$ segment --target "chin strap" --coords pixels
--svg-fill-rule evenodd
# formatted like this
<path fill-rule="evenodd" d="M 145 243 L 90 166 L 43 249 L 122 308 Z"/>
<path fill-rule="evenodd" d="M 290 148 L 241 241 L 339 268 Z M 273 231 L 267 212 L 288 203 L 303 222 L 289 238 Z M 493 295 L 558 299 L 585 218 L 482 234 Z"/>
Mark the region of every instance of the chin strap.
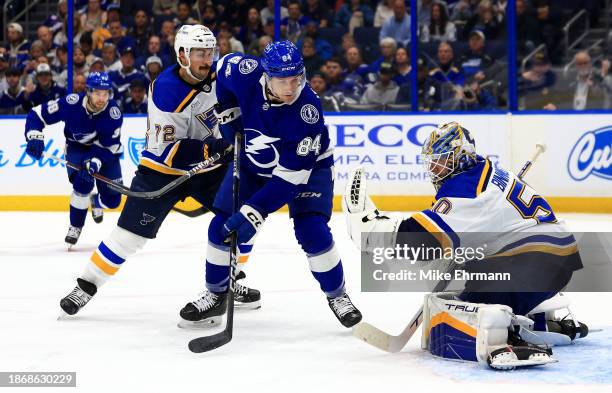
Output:
<path fill-rule="evenodd" d="M 187 62 L 187 66 L 184 66 L 180 60 L 179 58 L 178 60 L 178 64 L 179 64 L 181 68 L 183 68 L 190 77 L 200 82 L 204 81 L 204 79 L 199 78 L 192 74 L 190 67 L 191 65 L 190 60 L 188 56 L 186 56 Z"/>

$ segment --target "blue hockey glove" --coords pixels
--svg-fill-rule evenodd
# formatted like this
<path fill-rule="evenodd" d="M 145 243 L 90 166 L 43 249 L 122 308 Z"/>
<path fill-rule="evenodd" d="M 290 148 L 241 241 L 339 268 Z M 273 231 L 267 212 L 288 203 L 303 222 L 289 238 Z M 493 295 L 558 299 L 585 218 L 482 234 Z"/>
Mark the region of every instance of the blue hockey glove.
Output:
<path fill-rule="evenodd" d="M 44 149 L 44 135 L 42 131 L 30 130 L 26 135 L 27 144 L 26 151 L 27 154 L 36 160 L 38 160 L 42 157 Z"/>
<path fill-rule="evenodd" d="M 236 232 L 237 234 L 239 244 L 247 243 L 253 238 L 264 222 L 264 217 L 258 210 L 248 205 L 243 205 L 238 213 L 231 216 L 223 225 L 222 234 L 225 238 L 229 237 L 231 233 Z"/>
<path fill-rule="evenodd" d="M 98 173 L 102 165 L 100 160 L 95 157 L 94 158 L 88 159 L 83 161 L 81 169 L 78 174 L 81 179 L 87 182 L 93 182 L 94 178 L 93 179 L 93 174 Z"/>

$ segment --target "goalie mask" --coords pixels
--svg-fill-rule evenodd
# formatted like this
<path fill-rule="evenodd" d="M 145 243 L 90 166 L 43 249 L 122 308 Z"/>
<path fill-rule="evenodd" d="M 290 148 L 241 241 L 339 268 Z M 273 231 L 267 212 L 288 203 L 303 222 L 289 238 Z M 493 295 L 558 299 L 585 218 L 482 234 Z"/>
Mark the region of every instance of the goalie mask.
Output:
<path fill-rule="evenodd" d="M 475 142 L 469 131 L 455 122 L 450 122 L 439 126 L 429 135 L 424 144 L 422 150 L 421 159 L 429 176 L 437 190 L 445 180 L 455 175 L 471 168 L 476 162 Z"/>
<path fill-rule="evenodd" d="M 218 58 L 218 50 L 216 38 L 208 28 L 202 25 L 183 25 L 176 34 L 174 46 L 177 62 L 187 73 L 191 77 L 199 81 L 204 80 L 195 76 L 191 71 L 191 63 L 190 54 L 193 49 L 204 49 L 204 56 L 211 59 L 211 63 Z M 186 65 L 182 63 L 179 55 L 181 50 L 183 50 L 187 63 Z"/>

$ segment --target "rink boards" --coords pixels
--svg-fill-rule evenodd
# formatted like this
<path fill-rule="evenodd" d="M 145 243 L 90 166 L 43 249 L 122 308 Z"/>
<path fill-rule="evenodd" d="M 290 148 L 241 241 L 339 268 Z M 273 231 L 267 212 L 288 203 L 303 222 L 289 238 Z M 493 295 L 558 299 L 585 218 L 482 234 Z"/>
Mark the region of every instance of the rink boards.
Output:
<path fill-rule="evenodd" d="M 580 212 L 612 212 L 612 114 L 591 113 L 585 114 L 495 114 L 477 115 L 437 114 L 421 115 L 377 113 L 327 114 L 326 119 L 334 149 L 336 175 L 335 192 L 337 200 L 352 168 L 363 165 L 369 176 L 369 191 L 382 210 L 416 210 L 428 207 L 433 199 L 433 188 L 426 177 L 418 156 L 424 139 L 439 122 L 458 121 L 473 133 L 478 153 L 509 169 L 518 171 L 534 152 L 536 143 L 546 143 L 547 149 L 527 177 L 527 181 L 549 200 L 556 210 Z M 67 209 L 70 189 L 63 166 L 46 158 L 36 163 L 26 155 L 23 133 L 25 117 L 0 118 L 3 136 L 0 140 L 0 210 L 37 210 L 54 211 Z M 122 138 L 125 150 L 122 162 L 124 184 L 130 183 L 144 145 L 147 124 L 145 116 L 129 116 L 124 119 Z M 46 152 L 62 156 L 64 142 L 62 122 L 45 129 Z M 272 149 L 268 155 L 261 151 L 260 160 L 275 160 Z M 260 163 L 269 165 L 273 161 Z"/>

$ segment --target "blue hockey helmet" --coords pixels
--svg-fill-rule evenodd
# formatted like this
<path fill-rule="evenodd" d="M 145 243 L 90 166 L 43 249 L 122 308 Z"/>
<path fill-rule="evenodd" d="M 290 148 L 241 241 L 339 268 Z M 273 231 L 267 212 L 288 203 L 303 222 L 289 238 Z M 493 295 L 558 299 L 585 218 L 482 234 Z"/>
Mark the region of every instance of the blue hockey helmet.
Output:
<path fill-rule="evenodd" d="M 86 88 L 93 90 L 108 90 L 112 89 L 112 83 L 109 76 L 107 72 L 93 72 L 89 74 L 89 75 L 86 81 Z"/>
<path fill-rule="evenodd" d="M 430 133 L 422 148 L 421 160 L 422 160 L 426 170 L 437 189 L 443 180 L 471 168 L 476 162 L 475 141 L 468 130 L 455 122 L 440 124 L 435 130 Z"/>
<path fill-rule="evenodd" d="M 303 59 L 298 49 L 291 41 L 285 40 L 286 41 L 272 42 L 265 47 L 261 62 L 264 70 L 269 77 L 279 77 L 281 78 L 302 75 L 305 70 Z"/>

